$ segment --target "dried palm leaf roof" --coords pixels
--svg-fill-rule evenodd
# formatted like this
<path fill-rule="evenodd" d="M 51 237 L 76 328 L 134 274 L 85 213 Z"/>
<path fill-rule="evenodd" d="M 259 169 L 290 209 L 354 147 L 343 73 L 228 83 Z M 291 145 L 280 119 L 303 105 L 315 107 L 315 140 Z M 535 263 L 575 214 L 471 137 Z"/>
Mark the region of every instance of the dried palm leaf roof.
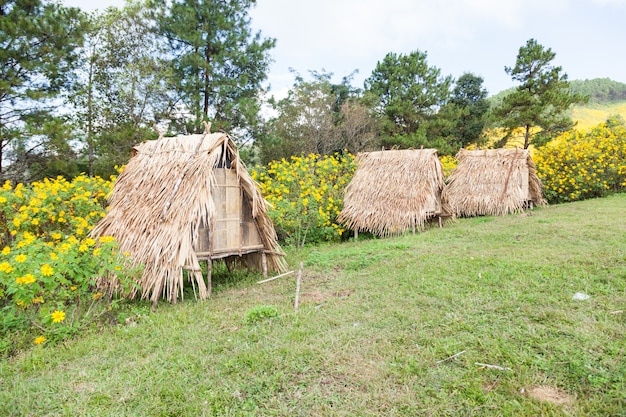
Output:
<path fill-rule="evenodd" d="M 452 208 L 456 216 L 502 215 L 522 210 L 529 201 L 536 205 L 545 205 L 546 201 L 542 198 L 542 184 L 536 173 L 536 168 L 529 151 L 517 148 L 512 149 L 470 150 L 461 149 L 457 155 L 458 163 L 457 167 L 453 170 L 448 179 L 441 198 Z"/>
<path fill-rule="evenodd" d="M 142 298 L 148 298 L 155 303 L 162 297 L 171 302 L 176 302 L 183 289 L 183 270 L 189 270 L 189 278 L 197 286 L 200 298 L 207 298 L 210 290 L 205 284 L 194 246 L 198 239 L 200 225 L 214 225 L 216 209 L 211 193 L 215 182 L 214 167 L 229 165 L 237 174 L 244 197 L 248 199 L 267 257 L 267 266 L 270 270 L 281 271 L 287 268 L 282 257 L 278 256 L 280 252 L 272 222 L 267 214 L 267 206 L 255 183 L 247 172 L 233 141 L 224 133 L 205 134 L 165 138 L 141 143 L 133 148 L 133 155 L 114 185 L 107 214 L 91 232 L 94 237 L 113 235 L 120 243 L 120 251 L 130 253 L 134 265 L 143 265 L 143 272 L 138 281 Z M 117 284 L 113 281 L 103 283 L 110 288 Z M 139 290 L 133 290 L 129 297 L 134 298 Z"/>
<path fill-rule="evenodd" d="M 353 230 L 370 232 L 382 236 L 400 234 L 408 231 L 423 230 L 427 219 L 439 215 L 449 215 L 447 207 L 442 207 L 440 196 L 444 183 L 443 170 L 435 149 L 422 149 L 418 150 L 388 150 L 358 154 L 356 159 L 357 169 L 351 181 L 346 188 L 344 200 L 344 208 L 337 219 L 348 227 Z"/>

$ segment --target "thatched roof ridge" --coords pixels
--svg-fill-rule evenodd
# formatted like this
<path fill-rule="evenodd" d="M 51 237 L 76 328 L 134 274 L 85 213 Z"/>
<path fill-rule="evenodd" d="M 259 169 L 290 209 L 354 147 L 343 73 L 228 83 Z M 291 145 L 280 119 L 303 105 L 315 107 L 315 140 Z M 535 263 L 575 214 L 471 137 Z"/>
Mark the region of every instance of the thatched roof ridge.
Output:
<path fill-rule="evenodd" d="M 536 173 L 536 168 L 528 149 L 508 149 L 470 150 L 461 149 L 457 155 L 458 164 L 449 177 L 441 198 L 454 210 L 455 216 L 502 215 L 522 210 L 529 201 L 538 206 L 547 204 L 542 195 L 542 184 Z"/>
<path fill-rule="evenodd" d="M 358 154 L 355 160 L 357 167 L 353 178 L 346 188 L 344 200 L 344 208 L 337 219 L 352 230 L 367 231 L 381 236 L 401 234 L 408 231 L 423 230 L 427 219 L 439 214 L 448 214 L 447 208 L 441 205 L 440 196 L 444 183 L 444 173 L 435 149 L 421 149 L 417 150 L 388 150 Z"/>
<path fill-rule="evenodd" d="M 280 252 L 272 223 L 267 214 L 267 206 L 257 186 L 247 172 L 233 141 L 224 133 L 207 134 L 173 137 L 144 142 L 134 147 L 132 157 L 115 183 L 106 217 L 90 232 L 93 237 L 112 235 L 118 240 L 121 252 L 129 252 L 134 263 L 144 266 L 143 273 L 138 282 L 142 290 L 135 290 L 129 295 L 132 299 L 141 291 L 141 298 L 148 298 L 154 302 L 162 297 L 173 303 L 182 295 L 183 283 L 183 270 L 187 270 L 201 298 L 207 298 L 209 290 L 204 281 L 198 259 L 193 249 L 198 236 L 198 229 L 202 223 L 209 225 L 214 224 L 215 207 L 211 194 L 211 188 L 215 183 L 214 168 L 228 162 L 236 171 L 244 194 L 249 200 L 265 249 L 269 253 L 267 257 L 268 269 L 278 271 L 285 269 L 284 259 L 272 253 Z M 115 282 L 107 282 L 111 287 Z"/>

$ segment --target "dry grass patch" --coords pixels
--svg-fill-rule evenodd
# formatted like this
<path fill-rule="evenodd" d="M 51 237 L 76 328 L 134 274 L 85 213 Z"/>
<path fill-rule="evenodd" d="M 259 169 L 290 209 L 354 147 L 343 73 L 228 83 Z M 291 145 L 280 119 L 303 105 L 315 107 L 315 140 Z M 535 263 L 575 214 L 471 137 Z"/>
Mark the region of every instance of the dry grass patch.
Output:
<path fill-rule="evenodd" d="M 551 403 L 557 405 L 571 405 L 574 403 L 574 399 L 571 395 L 564 391 L 558 388 L 547 386 L 533 386 L 527 390 L 528 396 L 534 399 L 545 402 Z"/>

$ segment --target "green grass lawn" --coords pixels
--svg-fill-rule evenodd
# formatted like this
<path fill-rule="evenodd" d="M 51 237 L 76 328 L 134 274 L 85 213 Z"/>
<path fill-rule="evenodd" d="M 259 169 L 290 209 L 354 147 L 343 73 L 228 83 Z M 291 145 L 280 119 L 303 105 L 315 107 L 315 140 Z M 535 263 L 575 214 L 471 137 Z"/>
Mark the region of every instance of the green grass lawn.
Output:
<path fill-rule="evenodd" d="M 138 315 L 122 325 L 55 346 L 40 346 L 0 362 L 0 415 L 5 416 L 395 416 L 626 416 L 626 194 L 600 199 L 560 205 L 508 216 L 460 219 L 457 223 L 398 238 L 365 240 L 289 251 L 288 259 L 293 269 L 304 263 L 299 311 L 294 313 L 295 274 L 259 285 L 260 275 L 240 274 L 238 283 L 218 276 L 213 298 L 206 302 L 185 301 L 177 305 L 160 304 L 154 313 L 137 302 Z M 589 295 L 587 300 L 572 299 L 577 292 Z"/>

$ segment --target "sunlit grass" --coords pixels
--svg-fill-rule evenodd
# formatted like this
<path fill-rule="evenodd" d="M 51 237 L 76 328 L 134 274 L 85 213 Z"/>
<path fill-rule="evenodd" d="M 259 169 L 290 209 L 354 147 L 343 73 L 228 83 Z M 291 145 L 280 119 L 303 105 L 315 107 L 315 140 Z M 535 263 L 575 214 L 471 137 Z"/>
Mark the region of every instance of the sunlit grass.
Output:
<path fill-rule="evenodd" d="M 619 115 L 626 120 L 626 102 L 619 102 L 600 105 L 595 104 L 591 104 L 583 106 L 576 106 L 572 108 L 571 113 L 572 119 L 577 122 L 576 129 L 582 130 L 589 129 L 597 125 L 606 121 L 610 116 Z"/>

